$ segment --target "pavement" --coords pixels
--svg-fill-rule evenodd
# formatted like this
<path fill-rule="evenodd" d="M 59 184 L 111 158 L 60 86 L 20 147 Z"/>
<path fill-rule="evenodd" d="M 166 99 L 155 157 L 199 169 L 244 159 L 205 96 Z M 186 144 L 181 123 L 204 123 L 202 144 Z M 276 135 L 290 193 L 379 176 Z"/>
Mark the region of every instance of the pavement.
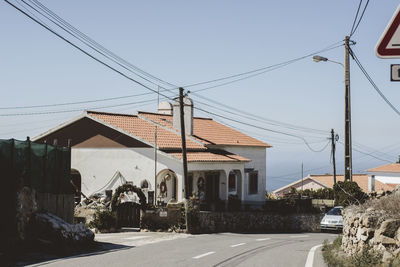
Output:
<path fill-rule="evenodd" d="M 120 233 L 96 234 L 96 241 L 101 243 L 99 251 L 46 261 L 27 266 L 61 266 L 65 267 L 92 266 L 201 266 L 279 266 L 285 267 L 294 266 L 326 266 L 322 258 L 321 248 L 324 240 L 332 241 L 338 235 L 325 233 L 249 234 L 227 233 L 194 235 L 160 232 L 124 232 Z"/>

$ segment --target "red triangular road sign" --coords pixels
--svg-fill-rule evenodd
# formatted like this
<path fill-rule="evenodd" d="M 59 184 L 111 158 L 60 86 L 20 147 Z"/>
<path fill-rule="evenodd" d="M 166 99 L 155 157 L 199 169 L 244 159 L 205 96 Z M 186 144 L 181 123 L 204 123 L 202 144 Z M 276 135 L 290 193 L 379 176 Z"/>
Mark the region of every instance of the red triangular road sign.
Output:
<path fill-rule="evenodd" d="M 385 30 L 383 34 L 378 42 L 375 50 L 378 57 L 383 58 L 400 58 L 400 4 Z"/>

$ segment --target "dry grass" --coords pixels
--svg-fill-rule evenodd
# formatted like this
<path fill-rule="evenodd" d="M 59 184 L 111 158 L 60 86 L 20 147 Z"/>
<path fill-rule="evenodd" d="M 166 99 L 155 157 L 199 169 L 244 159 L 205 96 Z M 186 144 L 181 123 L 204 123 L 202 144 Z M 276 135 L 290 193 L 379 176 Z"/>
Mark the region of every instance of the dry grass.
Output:
<path fill-rule="evenodd" d="M 384 211 L 387 216 L 388 214 L 388 217 L 395 218 L 400 218 L 400 193 L 397 193 L 385 196 L 378 199 L 371 199 L 367 201 L 363 204 L 359 206 L 360 210 L 366 210 L 370 208 L 377 211 Z"/>

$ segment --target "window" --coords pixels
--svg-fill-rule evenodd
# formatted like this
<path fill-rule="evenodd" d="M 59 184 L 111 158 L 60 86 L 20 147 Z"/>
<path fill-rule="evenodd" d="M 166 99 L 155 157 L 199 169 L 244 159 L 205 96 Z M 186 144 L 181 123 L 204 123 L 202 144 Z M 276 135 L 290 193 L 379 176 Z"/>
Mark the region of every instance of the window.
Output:
<path fill-rule="evenodd" d="M 236 173 L 233 171 L 232 170 L 229 174 L 228 183 L 229 192 L 235 192 L 236 190 Z"/>
<path fill-rule="evenodd" d="M 250 172 L 248 178 L 249 176 L 248 193 L 251 194 L 257 194 L 258 192 L 258 172 Z"/>

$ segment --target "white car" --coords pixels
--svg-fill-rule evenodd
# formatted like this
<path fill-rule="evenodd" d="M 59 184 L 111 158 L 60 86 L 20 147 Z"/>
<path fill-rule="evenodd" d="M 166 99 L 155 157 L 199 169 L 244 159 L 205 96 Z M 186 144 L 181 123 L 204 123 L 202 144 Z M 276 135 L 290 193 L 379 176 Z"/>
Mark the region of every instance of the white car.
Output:
<path fill-rule="evenodd" d="M 320 226 L 321 231 L 325 230 L 342 230 L 343 228 L 343 222 L 342 211 L 343 207 L 341 206 L 336 206 L 327 212 L 321 221 Z"/>

